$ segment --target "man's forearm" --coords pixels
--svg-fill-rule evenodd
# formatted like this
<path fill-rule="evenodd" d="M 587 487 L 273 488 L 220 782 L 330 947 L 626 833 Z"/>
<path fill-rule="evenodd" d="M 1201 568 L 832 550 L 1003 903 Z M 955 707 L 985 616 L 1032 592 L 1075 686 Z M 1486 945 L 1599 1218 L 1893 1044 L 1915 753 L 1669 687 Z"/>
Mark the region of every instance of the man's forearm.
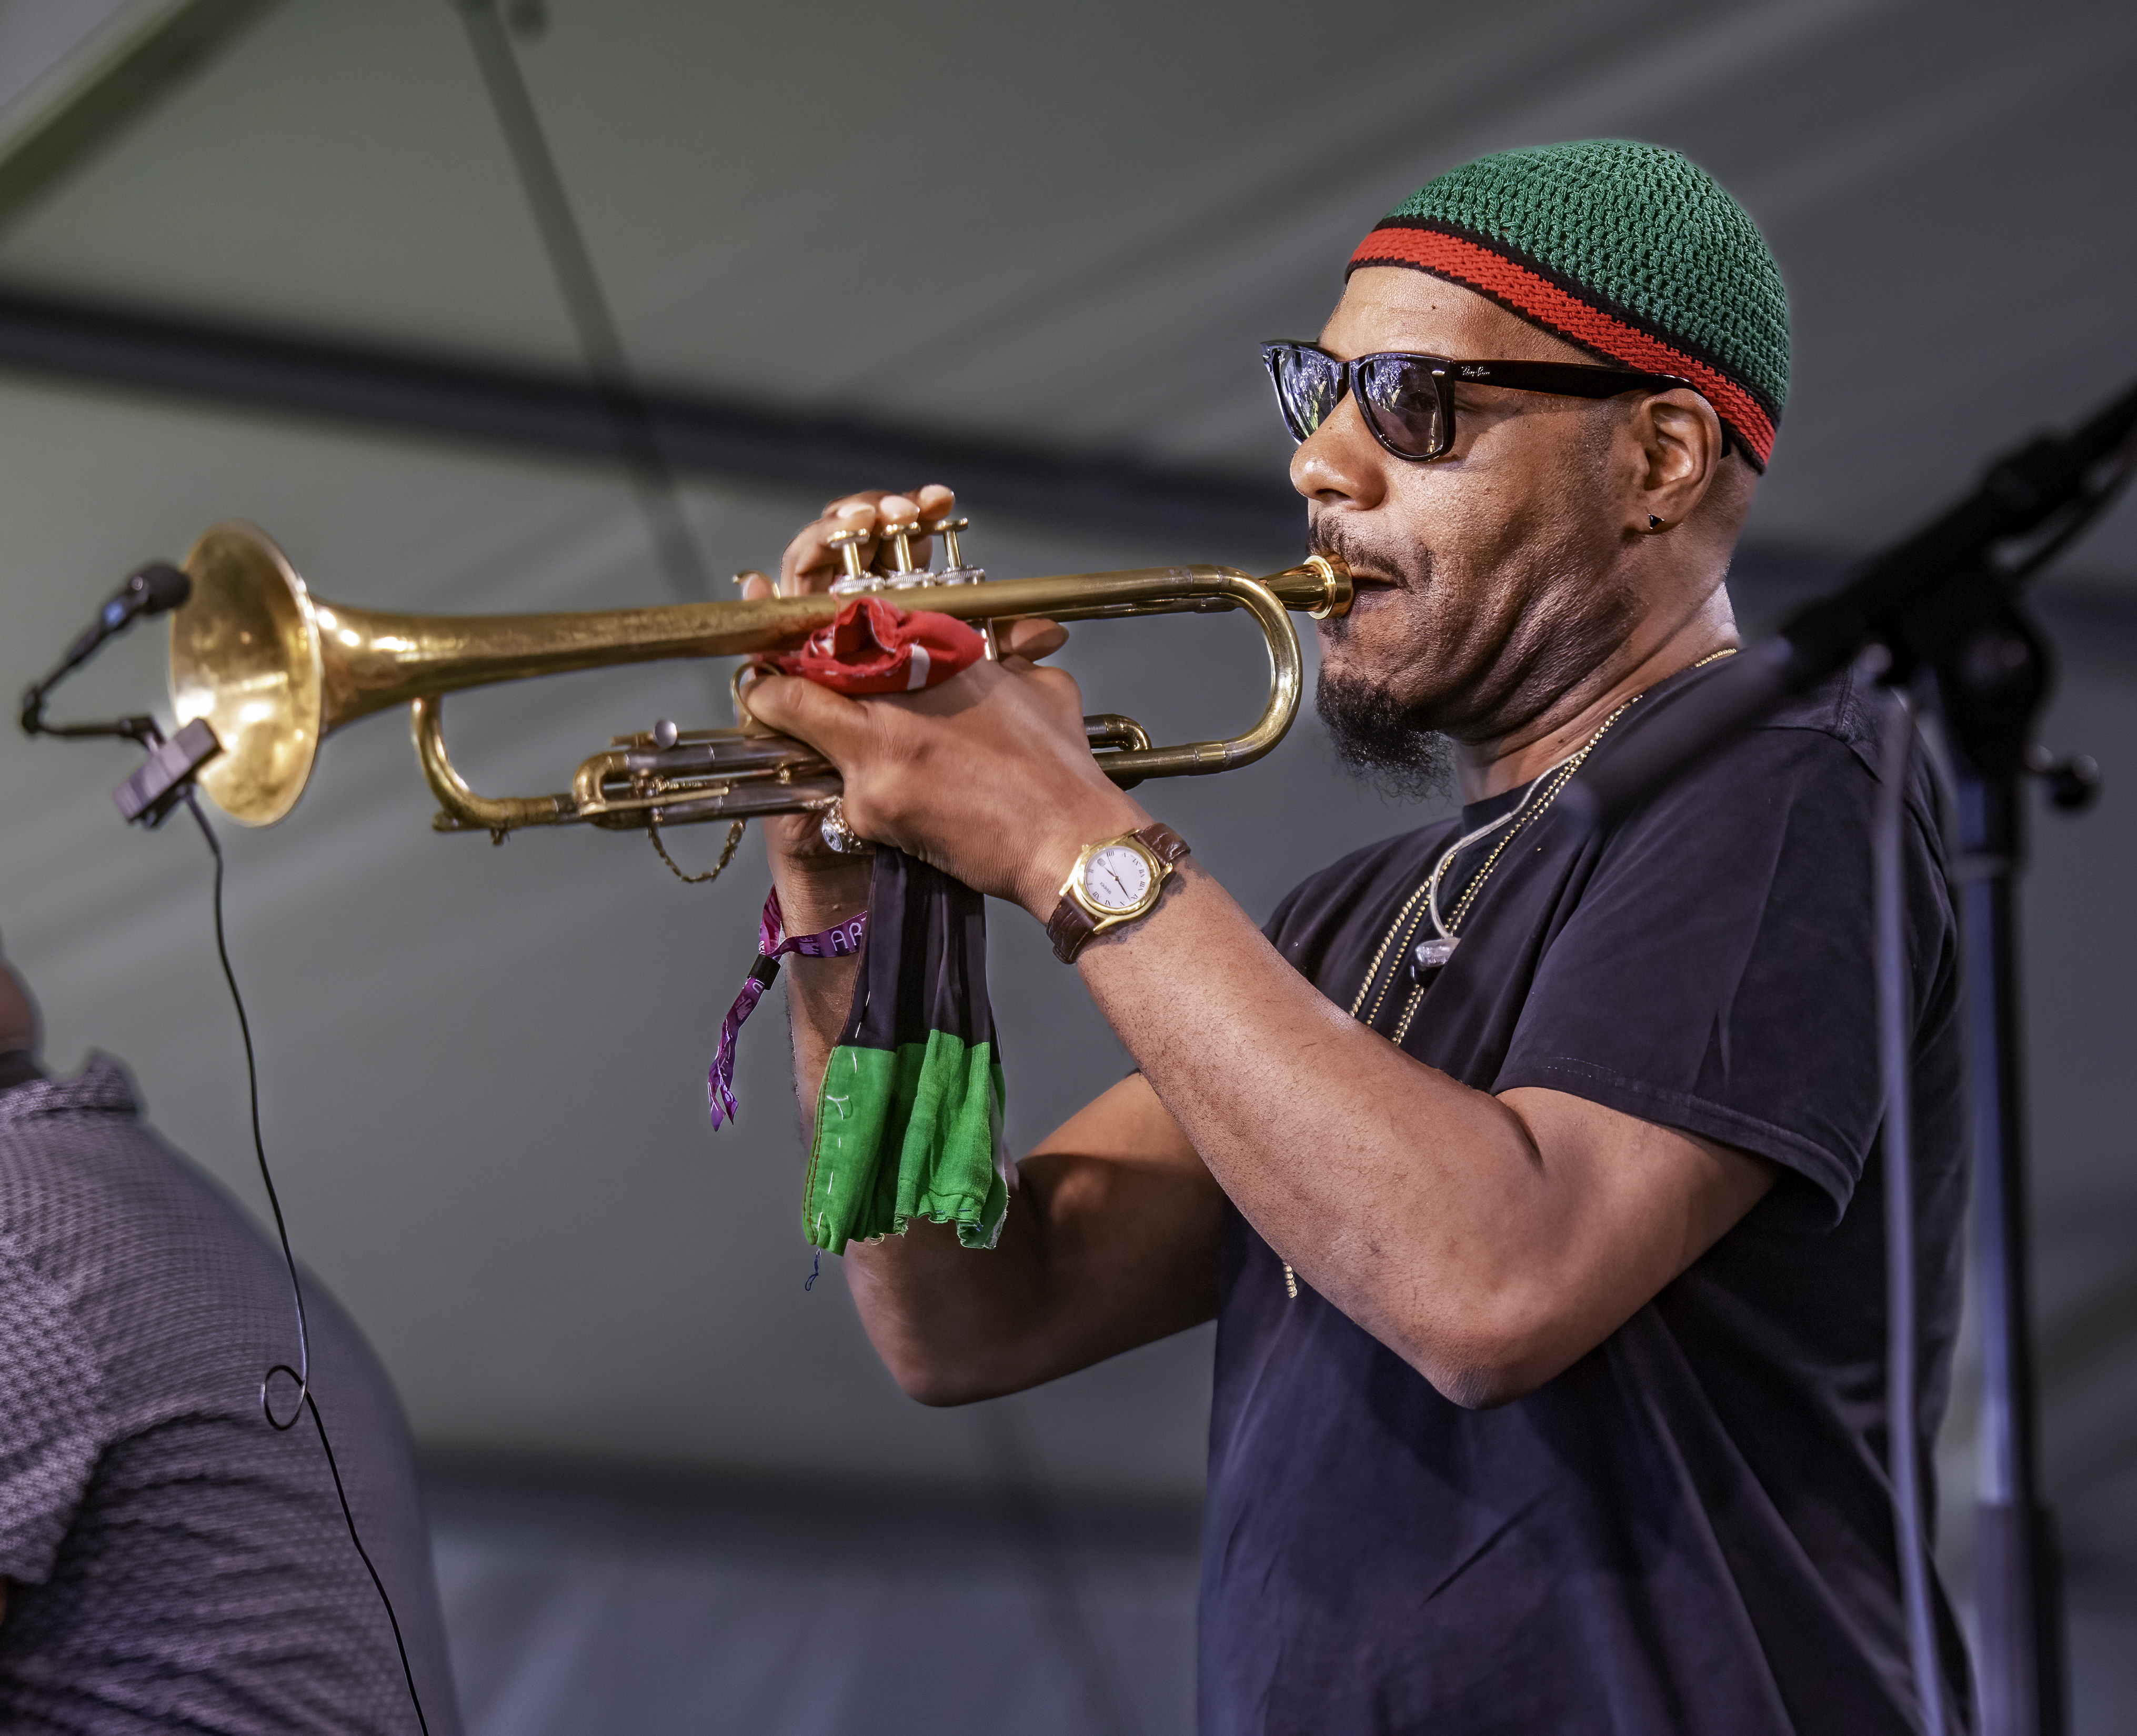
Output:
<path fill-rule="evenodd" d="M 851 1005 L 859 962 L 855 958 L 792 958 L 786 961 L 785 969 L 796 1101 L 805 1146 L 813 1140 L 815 1116 L 822 1076 Z"/>
<path fill-rule="evenodd" d="M 957 1403 L 1019 1390 L 1194 1325 L 1214 1315 L 1217 1301 L 1217 1245 L 1224 1198 L 1138 1080 L 1128 1080 L 1091 1105 L 1024 1162 L 999 1243 L 991 1252 L 963 1249 L 947 1227 L 921 1223 L 877 1246 L 849 1246 L 845 1268 L 864 1322 L 877 1351 L 908 1393 L 934 1403 Z"/>
<path fill-rule="evenodd" d="M 910 1394 L 929 1403 L 961 1403 L 1029 1383 L 1018 1374 L 1020 1341 L 1027 1338 L 1040 1253 L 1032 1191 L 1025 1188 L 1015 1198 L 1000 1243 L 991 1252 L 966 1251 L 947 1228 L 922 1222 L 879 1246 L 849 1243 L 843 1264 L 864 1326 L 893 1374 Z M 859 957 L 794 957 L 785 966 L 796 1101 L 805 1149 L 812 1142 L 822 1077 L 850 1009 L 860 965 Z M 811 933 L 849 919 L 866 906 L 865 882 L 851 872 L 811 874 L 774 861 L 788 931 Z"/>
<path fill-rule="evenodd" d="M 1462 1196 L 1522 1186 L 1526 1158 L 1514 1118 L 1493 1101 L 1418 1063 L 1336 1008 L 1288 965 L 1213 878 L 1190 864 L 1150 918 L 1086 946 L 1078 965 L 1086 989 L 1216 1179 L 1264 1238 L 1348 1313 L 1387 1340 L 1396 1341 L 1448 1266 L 1475 1205 Z"/>
<path fill-rule="evenodd" d="M 858 956 L 811 957 L 791 955 L 783 963 L 793 1058 L 795 1087 L 805 1145 L 813 1139 L 815 1114 L 823 1072 L 850 1009 L 859 966 Z M 830 873 L 807 873 L 774 856 L 772 866 L 786 931 L 789 936 L 817 933 L 853 918 L 867 907 L 868 880 L 859 864 L 845 862 Z"/>
<path fill-rule="evenodd" d="M 1212 878 L 1190 868 L 1149 919 L 1086 948 L 1078 965 L 1087 988 L 1210 1171 L 1265 1239 L 1337 1306 L 1463 1403 L 1497 1402 L 1555 1373 L 1611 1330 L 1726 1227 L 1700 1196 L 1688 1207 L 1653 1182 L 1692 1141 L 1546 1092 L 1493 1097 L 1421 1063 L 1325 999 L 1288 965 Z M 1729 1194 L 1714 1210 L 1745 1210 L 1765 1184 L 1755 1178 L 1751 1192 Z"/>
<path fill-rule="evenodd" d="M 842 1264 L 865 1329 L 892 1374 L 911 1395 L 932 1403 L 957 1403 L 1020 1389 L 1195 1324 L 1215 1311 L 1215 1238 L 1222 1197 L 1138 1081 L 1106 1092 L 1023 1166 L 999 1243 L 991 1252 L 965 1249 L 948 1227 L 922 1222 L 878 1245 L 849 1243 Z M 859 968 L 856 959 L 793 957 L 785 968 L 798 1108 L 806 1144 L 811 1140 L 820 1081 L 852 1003 Z M 781 878 L 781 902 L 792 931 L 811 931 L 851 917 L 865 901 L 864 892 L 791 873 Z"/>
<path fill-rule="evenodd" d="M 1086 947 L 1079 964 L 1085 985 L 1202 1161 L 1265 1238 L 1343 1310 L 1443 1383 L 1459 1384 L 1468 1367 L 1489 1361 L 1492 1320 L 1543 1307 L 1536 1262 L 1506 1259 L 1502 1251 L 1547 1241 L 1555 1201 L 1525 1127 L 1506 1106 L 1414 1061 L 1336 1008 L 1287 965 L 1219 886 L 1190 864 L 1151 918 Z M 1054 1207 L 1050 1189 L 1025 1189 L 1013 1199 L 1007 1232 L 993 1253 L 974 1257 L 932 1224 L 877 1246 L 848 1249 L 848 1274 L 871 1339 L 907 1390 L 938 1403 L 985 1395 L 1062 1371 L 1053 1240 L 1041 1218 Z M 852 960 L 799 959 L 788 978 L 797 1094 L 806 1140 L 810 1137 L 821 1077 L 851 1002 L 856 966 Z M 795 928 L 825 926 L 849 914 L 802 883 L 781 894 Z M 1213 1221 L 1190 1195 L 1157 1214 L 1195 1224 L 1190 1242 L 1212 1249 Z M 1107 1270 L 1102 1290 L 1140 1291 L 1127 1273 Z M 1092 1272 L 1070 1287 L 1093 1299 Z"/>

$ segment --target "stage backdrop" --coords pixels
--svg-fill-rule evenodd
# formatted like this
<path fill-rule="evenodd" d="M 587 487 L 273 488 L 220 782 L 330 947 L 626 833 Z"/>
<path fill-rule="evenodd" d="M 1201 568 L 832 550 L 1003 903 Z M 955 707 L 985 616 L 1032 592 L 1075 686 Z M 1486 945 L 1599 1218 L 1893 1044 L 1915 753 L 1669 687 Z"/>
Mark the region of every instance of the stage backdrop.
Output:
<path fill-rule="evenodd" d="M 633 359 L 649 378 L 758 406 L 1205 469 L 1282 494 L 1284 452 L 1252 344 L 1317 329 L 1356 236 L 1428 174 L 1479 151 L 1545 139 L 1627 134 L 1682 147 L 1738 190 L 1774 241 L 1795 309 L 1797 382 L 1738 587 L 1760 619 L 1942 503 L 2028 428 L 2073 416 L 2137 371 L 2125 303 L 2137 258 L 2126 211 L 2137 16 L 2125 6 L 1813 2 L 1419 8 L 1278 7 L 913 7 L 897 32 L 874 9 L 549 0 L 547 29 L 516 46 Z M 285 824 L 255 834 L 226 825 L 231 950 L 258 1033 L 266 1130 L 297 1247 L 372 1335 L 430 1450 L 978 1492 L 1002 1481 L 1001 1413 L 1015 1417 L 1021 1472 L 1064 1495 L 1193 1500 L 1201 1484 L 1209 1343 L 1191 1333 L 991 1411 L 931 1413 L 898 1395 L 859 1335 L 834 1261 L 814 1289 L 796 1220 L 801 1174 L 776 994 L 744 1039 L 740 1126 L 708 1132 L 702 1069 L 747 959 L 764 879 L 755 838 L 714 888 L 678 885 L 640 839 L 591 833 L 438 838 L 402 721 L 379 717 L 327 744 L 312 791 Z M 452 8 L 436 0 L 275 4 L 37 202 L 0 212 L 0 289 L 567 371 L 581 357 Z M 130 567 L 232 513 L 265 525 L 325 597 L 384 608 L 498 610 L 669 601 L 621 473 L 22 370 L 0 373 L 0 693 L 33 678 Z M 2102 760 L 2106 796 L 2080 821 L 2042 811 L 2025 900 L 2047 1452 L 2090 1667 L 2106 1668 L 2137 1605 L 2137 1301 L 2125 1251 L 2136 1194 L 2123 1090 L 2137 948 L 2125 871 L 2137 841 L 2137 510 L 2125 503 L 2042 592 L 2066 668 L 2047 739 Z M 236 1033 L 211 947 L 207 853 L 183 824 L 148 836 L 121 825 L 106 794 L 133 764 L 119 746 L 28 742 L 0 732 L 0 935 L 44 1000 L 56 1066 L 103 1047 L 129 1063 L 155 1122 L 256 1208 Z M 1146 792 L 1257 915 L 1312 868 L 1424 817 L 1345 778 L 1311 718 L 1260 768 Z M 614 732 L 720 719 L 725 669 L 594 673 L 450 702 L 455 752 L 479 790 L 549 790 Z M 1263 678 L 1240 621 L 1082 627 L 1065 657 L 1093 708 L 1131 711 L 1164 735 L 1210 736 L 1252 715 Z M 1015 1141 L 1036 1138 L 1127 1064 L 1028 918 L 997 911 L 993 975 Z M 975 492 L 970 553 L 1001 576 L 1195 558 L 1273 567 L 1297 552 L 1270 532 L 1122 531 L 1103 503 L 1020 519 Z M 713 595 L 737 567 L 769 565 L 824 489 L 694 478 L 683 504 Z M 161 629 L 116 644 L 59 699 L 62 716 L 163 705 Z M 1971 1379 L 1964 1369 L 1946 1447 L 1948 1554 L 1964 1568 Z M 719 832 L 675 834 L 685 864 L 710 861 Z"/>

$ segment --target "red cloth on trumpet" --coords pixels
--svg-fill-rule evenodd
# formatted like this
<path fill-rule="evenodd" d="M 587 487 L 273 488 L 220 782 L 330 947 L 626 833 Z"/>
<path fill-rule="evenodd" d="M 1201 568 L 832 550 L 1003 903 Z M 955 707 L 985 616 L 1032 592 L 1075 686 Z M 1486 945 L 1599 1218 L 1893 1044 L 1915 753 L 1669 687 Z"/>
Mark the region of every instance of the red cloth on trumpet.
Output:
<path fill-rule="evenodd" d="M 905 612 L 878 596 L 864 596 L 845 604 L 831 622 L 812 635 L 800 649 L 771 659 L 781 673 L 801 675 L 849 696 L 918 691 L 944 682 L 984 657 L 985 640 L 979 631 L 956 618 L 933 611 Z"/>

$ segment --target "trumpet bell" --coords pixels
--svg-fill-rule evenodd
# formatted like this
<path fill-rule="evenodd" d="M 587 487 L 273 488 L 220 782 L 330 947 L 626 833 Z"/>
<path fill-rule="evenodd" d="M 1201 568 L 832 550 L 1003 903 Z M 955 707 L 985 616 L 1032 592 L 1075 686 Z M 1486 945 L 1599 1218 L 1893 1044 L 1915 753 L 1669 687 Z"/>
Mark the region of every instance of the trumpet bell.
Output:
<path fill-rule="evenodd" d="M 324 729 L 325 681 L 319 619 L 303 581 L 271 538 L 251 525 L 231 519 L 212 526 L 196 542 L 183 563 L 193 584 L 191 597 L 172 617 L 169 658 L 171 693 L 178 723 L 206 718 L 223 749 L 199 774 L 198 782 L 223 812 L 242 824 L 261 828 L 280 819 L 293 808 L 309 776 Z"/>

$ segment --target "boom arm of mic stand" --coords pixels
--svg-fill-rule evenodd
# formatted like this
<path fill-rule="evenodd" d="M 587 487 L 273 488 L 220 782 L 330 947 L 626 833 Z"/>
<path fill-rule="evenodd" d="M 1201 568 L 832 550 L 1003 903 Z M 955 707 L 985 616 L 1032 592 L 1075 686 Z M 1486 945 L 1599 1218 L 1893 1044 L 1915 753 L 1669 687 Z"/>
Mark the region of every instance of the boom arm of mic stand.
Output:
<path fill-rule="evenodd" d="M 2061 513 L 2073 515 L 2057 532 L 2051 547 L 2059 549 L 2126 481 L 2126 468 L 2100 483 L 2092 474 L 2103 460 L 2129 445 L 2137 425 L 2137 387 L 2133 387 L 2068 436 L 2043 436 L 1996 463 L 1971 495 L 1878 557 L 1850 586 L 1798 611 L 1771 639 L 1734 659 L 1573 781 L 1557 805 L 1593 824 L 1607 824 L 1727 741 L 1852 659 L 1868 642 L 1882 639 L 1901 661 L 1933 657 L 1939 646 L 1940 592 L 1984 583 L 2005 590 L 1989 565 L 1989 552 L 1998 543 L 2035 532 Z"/>
<path fill-rule="evenodd" d="M 25 735 L 72 739 L 116 738 L 131 740 L 148 749 L 156 746 L 163 740 L 159 727 L 151 716 L 135 715 L 104 722 L 56 725 L 46 722 L 42 715 L 44 689 L 41 686 L 26 691 L 18 721 Z"/>

